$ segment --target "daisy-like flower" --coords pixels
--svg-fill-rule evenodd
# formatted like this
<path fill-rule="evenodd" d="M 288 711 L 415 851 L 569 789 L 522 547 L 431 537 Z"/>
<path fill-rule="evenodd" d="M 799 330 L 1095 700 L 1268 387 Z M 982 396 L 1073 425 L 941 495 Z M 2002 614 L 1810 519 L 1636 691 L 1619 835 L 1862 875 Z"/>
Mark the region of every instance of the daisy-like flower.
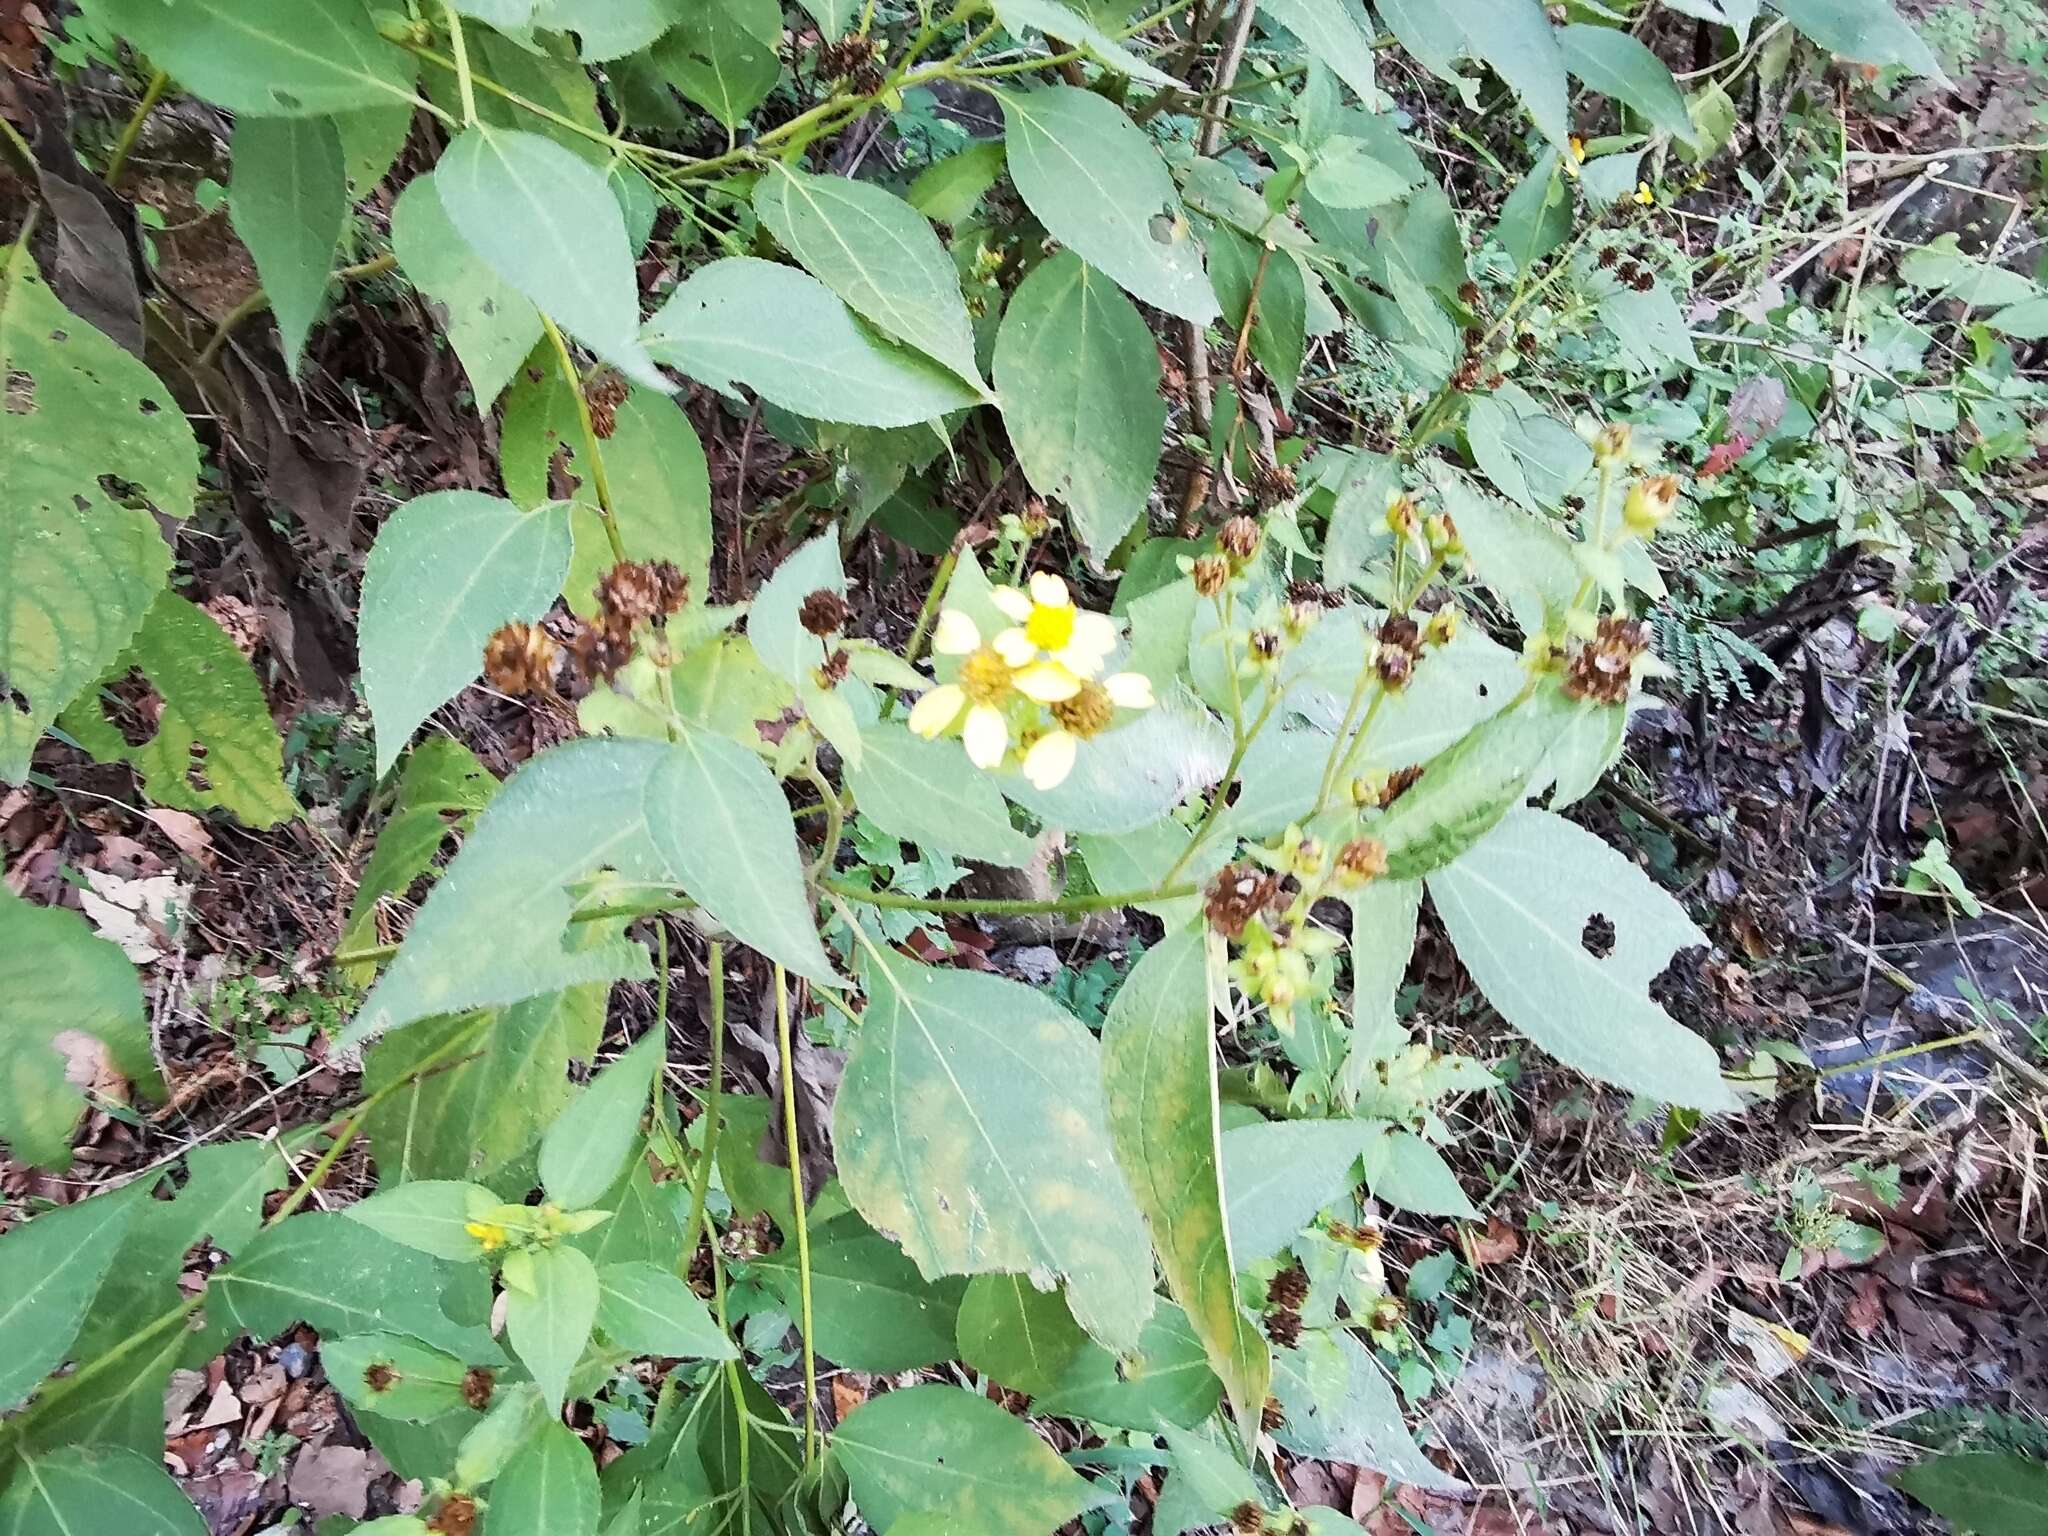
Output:
<path fill-rule="evenodd" d="M 1118 641 L 1116 625 L 1105 615 L 1076 608 L 1065 582 L 1058 575 L 1042 572 L 1032 575 L 1027 593 L 1012 587 L 996 587 L 991 594 L 993 602 L 1017 626 L 1000 632 L 992 642 L 994 649 L 1015 668 L 1028 669 L 1042 658 L 1078 682 L 1095 677 Z"/>
<path fill-rule="evenodd" d="M 1151 683 L 1142 673 L 1126 672 L 1083 682 L 1071 698 L 1050 705 L 1055 727 L 1037 736 L 1027 749 L 1021 767 L 1025 778 L 1041 791 L 1052 789 L 1072 772 L 1080 742 L 1098 734 L 1112 724 L 1116 709 L 1148 709 L 1155 703 Z"/>

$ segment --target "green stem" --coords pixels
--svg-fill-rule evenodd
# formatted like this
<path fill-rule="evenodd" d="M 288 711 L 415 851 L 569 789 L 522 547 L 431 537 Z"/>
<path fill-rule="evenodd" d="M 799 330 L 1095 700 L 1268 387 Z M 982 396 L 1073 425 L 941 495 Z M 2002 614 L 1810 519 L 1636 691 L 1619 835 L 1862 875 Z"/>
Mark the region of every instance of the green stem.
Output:
<path fill-rule="evenodd" d="M 570 914 L 569 923 L 578 924 L 616 919 L 630 920 L 658 915 L 692 905 L 685 897 L 665 898 L 658 906 L 641 903 L 622 903 L 579 910 Z M 397 953 L 401 945 L 394 943 L 338 951 L 328 957 L 330 964 L 342 965 L 385 960 Z"/>
<path fill-rule="evenodd" d="M 1232 380 L 1242 389 L 1252 329 L 1257 315 L 1261 292 L 1275 248 L 1271 241 L 1262 243 L 1256 269 L 1247 299 L 1246 313 L 1237 338 L 1232 365 Z"/>
<path fill-rule="evenodd" d="M 104 179 L 110 191 L 117 186 L 127 161 L 148 116 L 164 95 L 169 83 L 168 73 L 158 69 L 147 83 L 144 91 L 123 129 L 110 156 Z"/>
<path fill-rule="evenodd" d="M 814 743 L 803 771 L 804 776 L 820 794 L 827 819 L 821 849 L 811 871 L 814 880 L 829 873 L 835 864 L 843 823 L 844 807 L 840 797 L 818 767 Z"/>
<path fill-rule="evenodd" d="M 614 560 L 624 564 L 628 559 L 618 527 L 611 490 L 606 471 L 601 443 L 582 378 L 564 336 L 552 318 L 542 313 L 540 319 L 557 355 L 563 376 L 575 400 L 593 489 Z"/>
<path fill-rule="evenodd" d="M 475 98 L 463 26 L 452 0 L 442 0 L 442 7 L 448 26 L 465 128 L 477 123 Z"/>
<path fill-rule="evenodd" d="M 780 1066 L 785 1150 L 789 1168 L 798 1259 L 801 1329 L 805 1386 L 805 1440 L 804 1463 L 808 1467 L 817 1457 L 817 1381 L 814 1342 L 813 1303 L 806 1193 L 803 1182 L 799 1149 L 792 1042 L 786 973 L 779 963 L 773 973 Z"/>
<path fill-rule="evenodd" d="M 704 1143 L 692 1181 L 691 1207 L 683 1241 L 680 1264 L 685 1280 L 704 1228 L 708 1191 L 721 1125 L 721 1104 L 725 1026 L 725 982 L 723 942 L 714 940 L 709 945 L 707 964 L 711 1010 L 709 1081 L 704 1112 L 705 1122 Z"/>
<path fill-rule="evenodd" d="M 897 910 L 921 911 L 937 914 L 983 914 L 993 916 L 1020 916 L 1077 914 L 1109 910 L 1198 894 L 1198 885 L 1172 886 L 1163 881 L 1159 889 L 1116 893 L 1091 893 L 1052 899 L 915 898 L 888 891 L 872 891 L 827 877 L 819 882 L 821 888 L 837 896 L 869 906 Z"/>
<path fill-rule="evenodd" d="M 194 368 L 209 366 L 236 329 L 250 318 L 269 309 L 271 301 L 266 290 L 259 287 L 219 321 L 213 334 L 194 362 Z M 354 282 L 381 275 L 396 268 L 397 262 L 394 254 L 386 253 L 360 263 L 336 269 L 330 276 L 330 282 Z"/>
<path fill-rule="evenodd" d="M 1249 747 L 1275 711 L 1281 690 L 1268 685 L 1266 701 L 1249 730 L 1240 733 L 1231 757 L 1189 842 L 1161 880 L 1162 887 L 1168 886 L 1190 862 L 1209 836 L 1225 805 Z M 1187 886 L 1159 892 L 1141 899 L 1151 901 L 1196 893 L 1200 886 Z"/>

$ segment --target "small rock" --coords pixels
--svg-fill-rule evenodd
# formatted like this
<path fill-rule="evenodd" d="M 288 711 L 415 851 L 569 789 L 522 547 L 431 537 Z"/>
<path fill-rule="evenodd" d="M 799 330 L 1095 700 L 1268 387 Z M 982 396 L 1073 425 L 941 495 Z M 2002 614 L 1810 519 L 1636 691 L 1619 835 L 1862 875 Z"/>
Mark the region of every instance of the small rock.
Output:
<path fill-rule="evenodd" d="M 287 1345 L 280 1351 L 277 1362 L 290 1380 L 299 1380 L 308 1374 L 312 1364 L 312 1356 L 305 1347 L 295 1342 Z"/>
<path fill-rule="evenodd" d="M 992 960 L 997 969 L 1008 972 L 1031 986 L 1048 986 L 1060 973 L 1061 965 L 1056 951 L 1050 945 L 1013 946 L 995 953 Z"/>

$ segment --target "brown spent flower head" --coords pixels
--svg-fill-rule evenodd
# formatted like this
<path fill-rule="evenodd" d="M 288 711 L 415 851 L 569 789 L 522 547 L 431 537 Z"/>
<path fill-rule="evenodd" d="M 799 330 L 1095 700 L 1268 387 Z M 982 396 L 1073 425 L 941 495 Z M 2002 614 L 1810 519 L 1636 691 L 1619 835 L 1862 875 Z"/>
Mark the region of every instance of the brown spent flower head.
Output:
<path fill-rule="evenodd" d="M 1396 693 L 1403 691 L 1412 679 L 1415 667 L 1415 656 L 1404 650 L 1382 647 L 1377 653 L 1375 666 L 1384 690 Z"/>
<path fill-rule="evenodd" d="M 1607 247 L 1600 250 L 1597 254 L 1595 260 L 1596 267 L 1603 270 L 1611 269 L 1615 266 L 1618 259 L 1618 251 L 1612 247 Z"/>
<path fill-rule="evenodd" d="M 1244 1500 L 1231 1511 L 1229 1518 L 1230 1527 L 1235 1536 L 1259 1536 L 1264 1527 L 1265 1511 L 1252 1500 Z"/>
<path fill-rule="evenodd" d="M 489 1407 L 495 1391 L 495 1374 L 492 1369 L 481 1366 L 471 1366 L 465 1373 L 460 1388 L 462 1397 L 466 1405 L 480 1413 Z"/>
<path fill-rule="evenodd" d="M 363 1373 L 365 1386 L 373 1393 L 383 1393 L 388 1391 L 402 1379 L 401 1375 L 390 1362 L 377 1361 L 370 1364 Z"/>
<path fill-rule="evenodd" d="M 618 408 L 625 402 L 629 392 L 628 381 L 614 369 L 606 368 L 586 388 L 586 399 L 591 413 L 593 430 L 600 439 L 608 440 L 615 434 Z"/>
<path fill-rule="evenodd" d="M 1402 651 L 1413 657 L 1420 655 L 1422 630 L 1420 625 L 1412 618 L 1404 614 L 1394 614 L 1384 620 L 1378 632 L 1378 639 L 1382 647 Z"/>
<path fill-rule="evenodd" d="M 688 598 L 688 578 L 672 561 L 619 562 L 604 573 L 597 584 L 597 602 L 608 627 L 628 636 L 633 629 L 677 612 Z"/>
<path fill-rule="evenodd" d="M 1326 1235 L 1333 1241 L 1366 1254 L 1374 1253 L 1383 1243 L 1383 1231 L 1377 1226 L 1360 1227 L 1332 1220 L 1326 1228 Z"/>
<path fill-rule="evenodd" d="M 851 653 L 843 646 L 832 651 L 821 666 L 815 671 L 819 685 L 827 690 L 835 689 L 850 672 Z"/>
<path fill-rule="evenodd" d="M 819 588 L 803 597 L 798 612 L 799 623 L 811 635 L 822 638 L 841 632 L 850 618 L 850 610 L 843 596 L 829 588 Z"/>
<path fill-rule="evenodd" d="M 555 668 L 559 653 L 554 640 L 537 625 L 514 623 L 501 627 L 486 644 L 483 657 L 483 671 L 488 682 L 503 693 L 516 697 L 552 692 Z"/>
<path fill-rule="evenodd" d="M 1210 926 L 1231 940 L 1241 939 L 1248 923 L 1274 901 L 1279 892 L 1279 883 L 1275 875 L 1248 864 L 1226 865 L 1213 879 L 1204 897 L 1205 916 Z"/>
<path fill-rule="evenodd" d="M 1050 712 L 1059 725 L 1073 735 L 1084 740 L 1097 736 L 1113 722 L 1116 706 L 1107 689 L 1099 682 L 1087 679 L 1073 696 L 1050 705 Z"/>
<path fill-rule="evenodd" d="M 1404 767 L 1389 774 L 1381 792 L 1379 804 L 1383 809 L 1389 807 L 1421 779 L 1425 770 L 1423 765 L 1417 764 Z"/>
<path fill-rule="evenodd" d="M 1653 272 L 1646 270 L 1639 270 L 1630 281 L 1629 286 L 1638 292 L 1649 292 L 1655 285 L 1655 276 Z"/>
<path fill-rule="evenodd" d="M 1260 527 L 1254 519 L 1241 514 L 1228 519 L 1218 531 L 1218 543 L 1221 550 L 1238 564 L 1248 561 L 1257 554 L 1262 538 Z"/>
<path fill-rule="evenodd" d="M 876 68 L 876 46 L 873 39 L 856 34 L 849 34 L 833 41 L 821 43 L 818 51 L 817 76 L 827 80 L 850 80 Z"/>
<path fill-rule="evenodd" d="M 1525 358 L 1534 358 L 1538 351 L 1538 341 L 1534 331 L 1521 331 L 1515 338 L 1515 345 L 1519 353 Z"/>
<path fill-rule="evenodd" d="M 471 1536 L 476 1528 L 478 1509 L 477 1501 L 467 1495 L 453 1494 L 445 1501 L 436 1515 L 426 1522 L 427 1530 L 437 1536 Z"/>
<path fill-rule="evenodd" d="M 1649 629 L 1642 621 L 1611 616 L 1600 619 L 1595 637 L 1578 648 L 1569 658 L 1563 686 L 1567 696 L 1610 706 L 1625 703 L 1634 680 L 1634 664 L 1649 647 Z"/>
<path fill-rule="evenodd" d="M 1369 838 L 1357 838 L 1346 842 L 1339 849 L 1335 867 L 1340 878 L 1352 884 L 1363 884 L 1384 876 L 1388 867 L 1387 850 L 1382 842 Z"/>
<path fill-rule="evenodd" d="M 1247 637 L 1248 648 L 1253 659 L 1261 664 L 1269 664 L 1279 657 L 1283 648 L 1283 638 L 1279 632 L 1269 628 L 1261 628 L 1253 631 Z"/>
<path fill-rule="evenodd" d="M 629 633 L 622 632 L 605 623 L 582 625 L 571 643 L 571 654 L 584 676 L 592 681 L 608 681 L 632 659 L 633 647 Z"/>
<path fill-rule="evenodd" d="M 1300 1314 L 1296 1311 L 1280 1310 L 1268 1314 L 1264 1320 L 1264 1330 L 1269 1340 L 1275 1345 L 1282 1348 L 1292 1348 L 1299 1342 L 1302 1325 Z"/>
<path fill-rule="evenodd" d="M 1295 495 L 1297 488 L 1297 478 L 1292 468 L 1283 464 L 1261 462 L 1255 466 L 1252 477 L 1252 490 L 1258 505 L 1263 511 L 1284 502 Z"/>
<path fill-rule="evenodd" d="M 1260 1420 L 1262 1430 L 1270 1434 L 1282 1427 L 1286 1421 L 1284 1411 L 1277 1397 L 1268 1396 L 1262 1406 Z"/>
<path fill-rule="evenodd" d="M 1023 510 L 1019 515 L 1019 527 L 1027 539 L 1036 540 L 1044 537 L 1052 530 L 1053 520 L 1042 497 L 1032 496 L 1026 500 Z"/>
<path fill-rule="evenodd" d="M 1267 1284 L 1267 1308 L 1300 1311 L 1308 1298 L 1309 1280 L 1304 1268 L 1297 1263 L 1279 1271 Z"/>
<path fill-rule="evenodd" d="M 1204 597 L 1215 598 L 1223 592 L 1230 578 L 1231 571 L 1228 559 L 1221 554 L 1205 554 L 1194 558 L 1191 569 L 1191 576 L 1197 592 Z"/>
<path fill-rule="evenodd" d="M 1469 308 L 1476 308 L 1480 305 L 1482 298 L 1481 291 L 1477 283 L 1469 280 L 1460 286 L 1458 293 L 1459 300 Z"/>
<path fill-rule="evenodd" d="M 1314 604 L 1326 608 L 1334 608 L 1342 605 L 1342 598 L 1322 583 L 1313 579 L 1301 578 L 1290 582 L 1287 591 L 1288 602 L 1296 604 Z"/>

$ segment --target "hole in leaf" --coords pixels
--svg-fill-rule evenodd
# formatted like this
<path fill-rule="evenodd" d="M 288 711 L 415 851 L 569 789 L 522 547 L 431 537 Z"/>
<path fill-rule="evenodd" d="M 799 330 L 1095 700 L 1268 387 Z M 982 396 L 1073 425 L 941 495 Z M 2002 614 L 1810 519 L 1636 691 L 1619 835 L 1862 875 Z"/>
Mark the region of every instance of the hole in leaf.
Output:
<path fill-rule="evenodd" d="M 53 343 L 62 344 L 68 341 L 68 333 L 60 328 L 53 329 L 50 335 L 50 339 Z"/>
<path fill-rule="evenodd" d="M 1612 921 L 1603 914 L 1594 913 L 1587 919 L 1580 936 L 1580 943 L 1587 953 L 1597 959 L 1607 958 L 1612 952 L 1616 941 L 1616 930 Z"/>
<path fill-rule="evenodd" d="M 112 682 L 95 697 L 94 706 L 107 721 L 119 731 L 125 743 L 131 748 L 140 748 L 155 738 L 163 708 L 163 699 L 140 671 L 130 670 L 127 674 Z"/>
<path fill-rule="evenodd" d="M 1179 236 L 1179 222 L 1171 212 L 1163 210 L 1151 216 L 1148 225 L 1149 231 L 1153 239 L 1162 244 L 1172 244 Z"/>
<path fill-rule="evenodd" d="M 567 1061 L 566 1074 L 568 1081 L 577 1086 L 586 1086 L 592 1078 L 592 1067 L 590 1061 L 574 1058 Z"/>
<path fill-rule="evenodd" d="M 161 409 L 160 405 L 155 400 L 145 397 L 139 403 L 139 410 L 143 416 L 152 416 L 159 413 Z"/>
<path fill-rule="evenodd" d="M 29 710 L 29 701 L 26 695 L 20 690 L 11 686 L 4 674 L 0 674 L 0 703 L 25 715 Z"/>
<path fill-rule="evenodd" d="M 1490 693 L 1489 686 L 1483 682 L 1477 685 L 1477 692 L 1479 697 L 1483 699 L 1490 697 Z"/>
<path fill-rule="evenodd" d="M 4 409 L 8 415 L 25 416 L 33 414 L 37 408 L 36 397 L 36 382 L 34 376 L 21 369 L 9 369 L 6 374 L 4 392 Z"/>

